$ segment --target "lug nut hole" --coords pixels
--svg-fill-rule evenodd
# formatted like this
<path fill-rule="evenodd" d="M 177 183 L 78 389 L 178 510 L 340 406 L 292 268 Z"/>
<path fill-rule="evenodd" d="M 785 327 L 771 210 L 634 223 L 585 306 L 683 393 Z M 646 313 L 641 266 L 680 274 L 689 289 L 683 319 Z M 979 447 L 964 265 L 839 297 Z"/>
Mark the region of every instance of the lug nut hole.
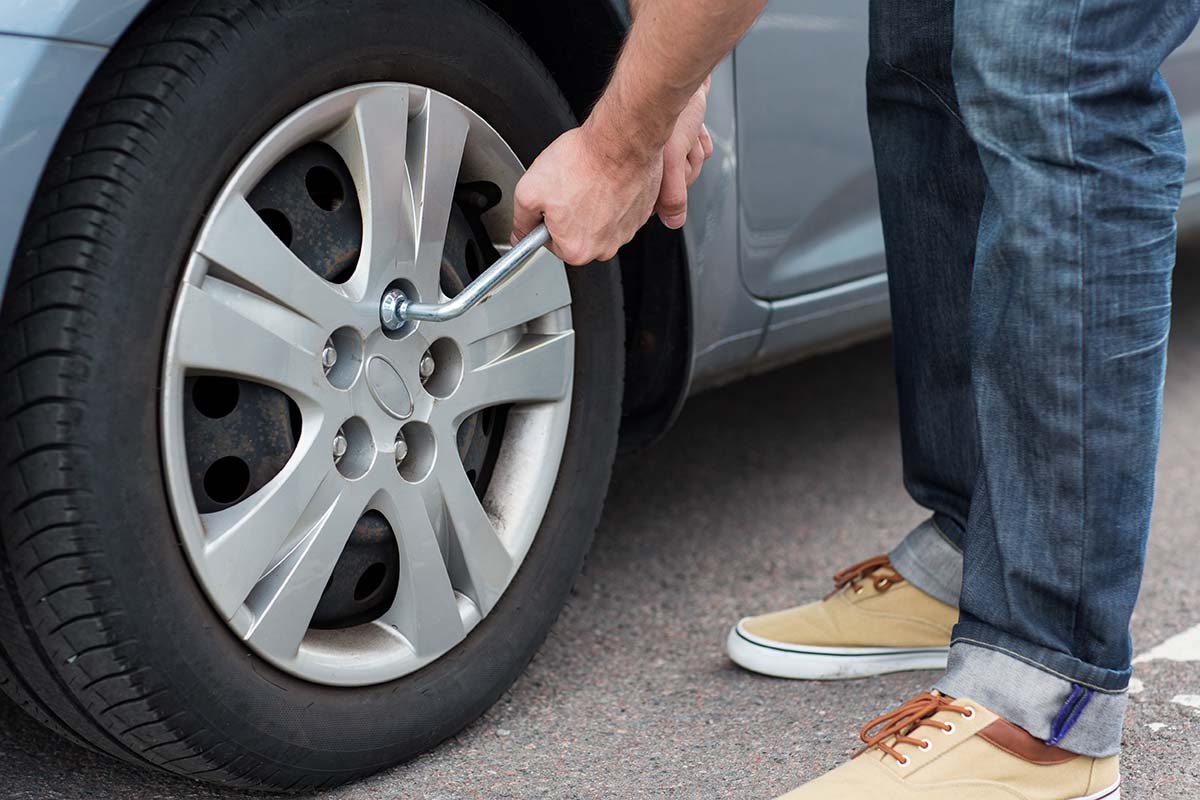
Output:
<path fill-rule="evenodd" d="M 355 586 L 354 593 L 355 602 L 362 602 L 368 599 L 382 587 L 387 576 L 387 568 L 383 563 L 377 562 L 369 567 L 360 577 Z"/>
<path fill-rule="evenodd" d="M 250 484 L 250 472 L 247 463 L 236 456 L 226 456 L 216 461 L 207 469 L 204 479 L 204 489 L 209 498 L 215 502 L 223 504 L 231 504 L 241 499 Z"/>
<path fill-rule="evenodd" d="M 449 397 L 458 387 L 461 381 L 463 372 L 463 355 L 457 344 L 451 339 L 443 338 L 435 341 L 422 359 L 421 377 L 426 391 L 435 397 L 442 398 Z"/>
<path fill-rule="evenodd" d="M 226 417 L 236 408 L 240 393 L 238 381 L 232 378 L 212 376 L 206 376 L 195 379 L 192 394 L 193 404 L 200 413 L 212 419 L 220 419 Z"/>
<path fill-rule="evenodd" d="M 357 379 L 363 363 L 364 345 L 362 338 L 354 328 L 344 327 L 333 332 L 320 356 L 328 380 L 334 387 L 345 390 L 351 387 Z M 331 347 L 333 351 L 331 355 L 327 352 Z M 331 366 L 324 365 L 332 360 Z"/>
<path fill-rule="evenodd" d="M 407 449 L 404 459 L 397 459 L 397 468 L 402 478 L 412 483 L 416 483 L 425 479 L 432 470 L 437 454 L 437 445 L 431 428 L 426 423 L 413 421 L 407 424 L 401 429 L 401 437 Z"/>
<path fill-rule="evenodd" d="M 309 195 L 315 205 L 325 211 L 330 212 L 337 211 L 345 200 L 345 190 L 339 177 L 329 168 L 322 166 L 314 166 L 307 173 L 305 177 L 305 185 Z"/>
<path fill-rule="evenodd" d="M 346 478 L 355 479 L 363 476 L 370 468 L 376 455 L 375 445 L 367 423 L 361 417 L 352 417 L 343 424 L 339 432 L 344 439 L 344 444 L 331 442 L 331 453 L 335 455 L 336 468 Z M 340 456 L 336 455 L 337 451 L 342 451 Z"/>
<path fill-rule="evenodd" d="M 293 229 L 291 223 L 283 212 L 272 208 L 265 208 L 258 211 L 258 215 L 267 226 L 285 246 L 290 247 L 293 240 Z"/>

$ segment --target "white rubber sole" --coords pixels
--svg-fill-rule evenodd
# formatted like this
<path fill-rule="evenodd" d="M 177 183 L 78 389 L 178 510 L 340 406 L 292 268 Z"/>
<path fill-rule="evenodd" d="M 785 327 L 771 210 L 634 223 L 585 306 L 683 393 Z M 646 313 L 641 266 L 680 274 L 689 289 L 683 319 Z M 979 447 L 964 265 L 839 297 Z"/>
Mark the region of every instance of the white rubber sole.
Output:
<path fill-rule="evenodd" d="M 734 662 L 748 670 L 776 677 L 805 680 L 830 680 L 858 678 L 903 671 L 946 669 L 949 647 L 894 648 L 890 647 L 837 648 L 787 644 L 756 636 L 746 631 L 740 621 L 729 633 L 726 644 L 727 653 Z"/>
<path fill-rule="evenodd" d="M 1117 783 L 1102 791 L 1083 797 L 1074 798 L 1071 800 L 1120 800 L 1120 782 Z"/>

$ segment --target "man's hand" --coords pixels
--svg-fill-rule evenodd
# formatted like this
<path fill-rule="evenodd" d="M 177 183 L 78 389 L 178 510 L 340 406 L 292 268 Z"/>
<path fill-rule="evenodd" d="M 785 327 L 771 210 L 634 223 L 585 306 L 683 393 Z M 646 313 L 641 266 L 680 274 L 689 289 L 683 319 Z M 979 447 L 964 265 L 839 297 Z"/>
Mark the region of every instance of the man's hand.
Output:
<path fill-rule="evenodd" d="M 549 249 L 568 264 L 579 265 L 613 258 L 620 247 L 630 240 L 653 213 L 663 183 L 663 153 L 657 146 L 648 151 L 628 148 L 623 142 L 618 150 L 611 143 L 598 140 L 586 123 L 583 127 L 566 132 L 538 157 L 516 188 L 513 239 L 514 243 L 544 221 L 552 237 Z"/>
<path fill-rule="evenodd" d="M 634 0 L 635 17 L 609 84 L 582 127 L 565 134 L 537 159 L 517 186 L 514 202 L 513 240 L 523 237 L 544 219 L 553 240 L 550 249 L 563 260 L 577 265 L 611 258 L 637 232 L 657 206 L 667 225 L 680 226 L 686 217 L 686 189 L 713 146 L 703 127 L 706 93 L 698 97 L 696 92 L 761 11 L 767 0 Z M 668 166 L 664 183 L 664 159 Z"/>
<path fill-rule="evenodd" d="M 699 176 L 705 161 L 713 154 L 713 141 L 704 123 L 711 78 L 708 78 L 694 94 L 677 121 L 663 153 L 663 183 L 655 210 L 666 227 L 674 229 L 681 228 L 686 223 L 688 200 L 688 190 Z"/>
<path fill-rule="evenodd" d="M 706 80 L 681 114 L 657 164 L 652 153 L 605 154 L 604 143 L 590 141 L 593 134 L 587 126 L 565 133 L 539 157 L 516 188 L 513 244 L 544 220 L 553 237 L 549 249 L 569 264 L 579 265 L 612 258 L 620 247 L 632 238 L 653 212 L 658 214 L 667 228 L 682 228 L 687 218 L 688 189 L 699 176 L 705 161 L 713 154 L 713 142 L 704 124 L 710 80 Z M 652 188 L 656 173 L 660 178 L 656 200 Z"/>

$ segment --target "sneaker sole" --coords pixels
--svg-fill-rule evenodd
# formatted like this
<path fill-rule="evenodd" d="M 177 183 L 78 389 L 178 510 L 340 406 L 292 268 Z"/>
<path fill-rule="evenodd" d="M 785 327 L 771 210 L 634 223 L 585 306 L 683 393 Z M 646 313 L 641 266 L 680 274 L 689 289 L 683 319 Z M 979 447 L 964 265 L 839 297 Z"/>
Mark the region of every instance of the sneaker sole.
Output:
<path fill-rule="evenodd" d="M 1120 800 L 1120 781 L 1110 787 L 1097 793 L 1082 797 L 1075 798 L 1072 800 Z"/>
<path fill-rule="evenodd" d="M 759 637 L 744 630 L 740 621 L 729 633 L 726 644 L 727 653 L 734 662 L 748 670 L 776 677 L 804 680 L 833 680 L 858 678 L 903 671 L 946 669 L 949 647 L 896 648 L 880 647 L 837 648 L 787 644 Z"/>

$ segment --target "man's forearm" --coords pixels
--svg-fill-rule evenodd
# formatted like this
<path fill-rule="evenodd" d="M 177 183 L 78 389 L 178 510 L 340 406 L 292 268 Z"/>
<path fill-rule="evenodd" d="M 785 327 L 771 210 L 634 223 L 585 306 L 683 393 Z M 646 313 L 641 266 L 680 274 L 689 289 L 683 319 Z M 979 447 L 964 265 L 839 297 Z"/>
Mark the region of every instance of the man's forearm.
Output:
<path fill-rule="evenodd" d="M 609 85 L 583 128 L 606 156 L 616 159 L 644 157 L 661 150 L 689 99 L 721 59 L 728 53 L 757 16 L 767 0 L 628 0 L 634 22 Z"/>

